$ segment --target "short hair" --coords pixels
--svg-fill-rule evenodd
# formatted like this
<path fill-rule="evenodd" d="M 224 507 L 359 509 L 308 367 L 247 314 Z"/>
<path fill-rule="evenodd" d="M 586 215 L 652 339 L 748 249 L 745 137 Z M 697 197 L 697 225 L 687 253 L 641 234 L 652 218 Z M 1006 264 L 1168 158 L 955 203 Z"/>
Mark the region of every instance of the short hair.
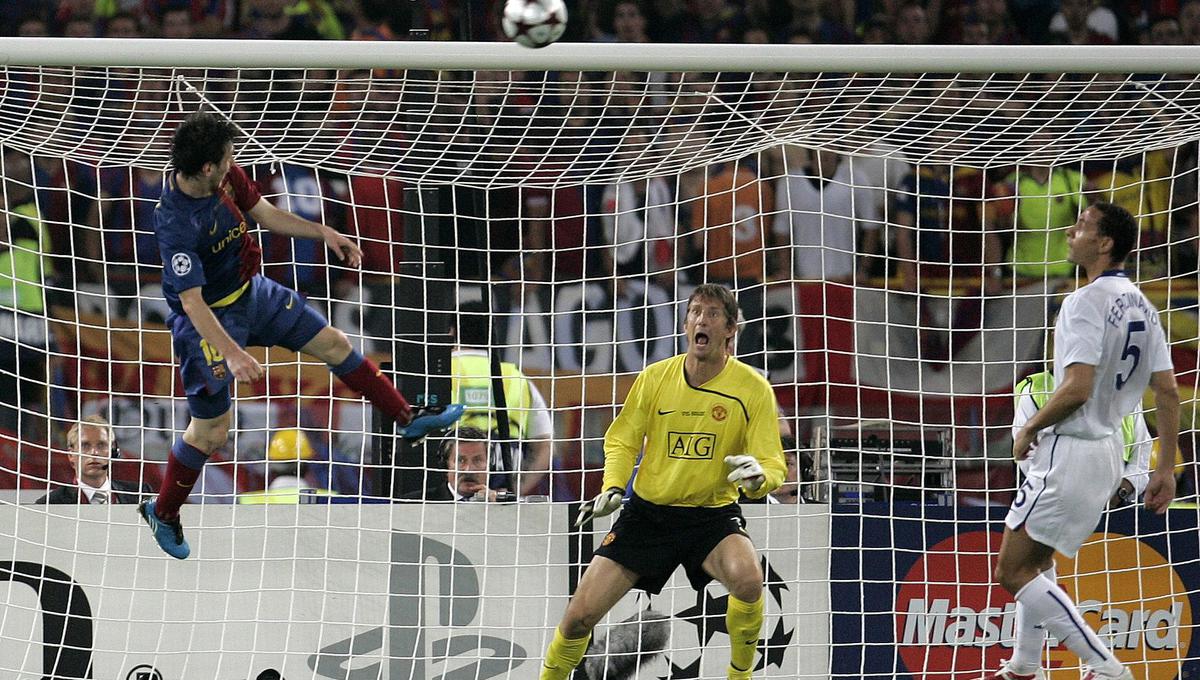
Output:
<path fill-rule="evenodd" d="M 79 440 L 79 434 L 82 426 L 95 426 L 103 429 L 108 437 L 110 447 L 115 440 L 115 434 L 111 424 L 106 419 L 99 415 L 94 414 L 85 417 L 78 421 L 72 424 L 66 435 L 68 449 L 74 452 L 77 448 Z"/>
<path fill-rule="evenodd" d="M 487 312 L 487 308 L 481 303 L 466 303 L 461 306 L 458 315 L 458 320 L 456 326 L 456 338 L 459 345 L 475 347 L 483 347 L 488 345 L 490 341 L 489 337 L 492 317 Z"/>
<path fill-rule="evenodd" d="M 1127 209 L 1112 203 L 1101 202 L 1093 205 L 1101 214 L 1097 224 L 1100 234 L 1112 239 L 1113 245 L 1110 255 L 1110 259 L 1113 264 L 1121 264 L 1132 250 L 1137 238 L 1138 228 L 1138 222 Z"/>
<path fill-rule="evenodd" d="M 206 112 L 198 112 L 190 115 L 177 128 L 172 139 L 171 160 L 175 168 L 185 176 L 197 175 L 206 163 L 218 164 L 223 160 L 227 145 L 233 143 L 238 136 L 238 130 L 233 123 L 215 114 Z"/>
<path fill-rule="evenodd" d="M 449 436 L 444 439 L 439 449 L 440 462 L 443 468 L 448 469 L 451 457 L 460 442 L 478 442 L 487 446 L 489 437 L 487 432 L 480 428 L 473 426 L 460 426 L 455 432 L 453 436 Z"/>
<path fill-rule="evenodd" d="M 687 307 L 689 308 L 695 300 L 705 298 L 717 301 L 723 306 L 726 316 L 728 325 L 736 326 L 738 322 L 739 310 L 738 304 L 732 292 L 724 286 L 717 284 L 702 284 L 695 289 L 689 297 Z"/>

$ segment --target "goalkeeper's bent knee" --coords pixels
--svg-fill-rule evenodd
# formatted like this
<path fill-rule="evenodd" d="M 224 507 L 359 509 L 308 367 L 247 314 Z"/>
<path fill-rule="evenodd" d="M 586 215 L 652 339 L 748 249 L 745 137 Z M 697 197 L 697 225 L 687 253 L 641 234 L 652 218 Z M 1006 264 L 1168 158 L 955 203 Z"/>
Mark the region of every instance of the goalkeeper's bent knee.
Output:
<path fill-rule="evenodd" d="M 754 662 L 754 657 L 762 626 L 764 598 L 760 595 L 754 603 L 743 602 L 730 594 L 728 600 L 726 622 L 731 644 L 731 665 L 736 669 L 743 671 L 750 670 Z"/>
<path fill-rule="evenodd" d="M 591 633 L 580 638 L 572 639 L 565 638 L 556 626 L 553 639 L 548 648 L 543 662 L 539 680 L 566 680 L 583 658 L 591 638 Z"/>

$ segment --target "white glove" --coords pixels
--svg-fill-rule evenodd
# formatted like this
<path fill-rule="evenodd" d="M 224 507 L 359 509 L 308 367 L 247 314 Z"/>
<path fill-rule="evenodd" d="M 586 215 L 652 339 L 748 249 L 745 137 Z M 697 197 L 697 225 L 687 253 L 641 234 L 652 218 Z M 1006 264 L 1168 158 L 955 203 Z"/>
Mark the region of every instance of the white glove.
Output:
<path fill-rule="evenodd" d="M 621 506 L 625 490 L 615 487 L 610 487 L 599 494 L 592 500 L 582 505 L 573 526 L 578 527 L 595 518 L 606 516 L 614 512 Z"/>
<path fill-rule="evenodd" d="M 748 455 L 732 455 L 724 457 L 724 461 L 731 471 L 727 476 L 727 480 L 747 491 L 757 491 L 765 481 L 764 472 L 759 462 L 755 457 Z"/>

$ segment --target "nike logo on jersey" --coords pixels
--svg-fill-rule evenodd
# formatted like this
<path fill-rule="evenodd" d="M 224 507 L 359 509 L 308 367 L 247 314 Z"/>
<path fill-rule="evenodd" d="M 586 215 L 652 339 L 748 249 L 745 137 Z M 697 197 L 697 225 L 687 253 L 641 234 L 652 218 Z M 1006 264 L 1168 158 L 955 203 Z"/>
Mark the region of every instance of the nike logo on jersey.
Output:
<path fill-rule="evenodd" d="M 286 310 L 291 310 L 294 304 L 294 298 L 290 297 L 285 307 Z"/>
<path fill-rule="evenodd" d="M 190 485 L 177 481 L 176 483 L 179 487 L 184 488 L 186 489 L 191 488 Z"/>
<path fill-rule="evenodd" d="M 667 410 L 665 411 L 660 409 L 656 412 L 661 416 L 664 415 L 668 415 L 673 413 L 676 411 L 672 410 Z"/>
<path fill-rule="evenodd" d="M 209 234 L 210 236 L 215 235 L 218 229 L 218 224 L 216 220 L 215 219 L 213 224 L 212 229 L 209 230 Z"/>

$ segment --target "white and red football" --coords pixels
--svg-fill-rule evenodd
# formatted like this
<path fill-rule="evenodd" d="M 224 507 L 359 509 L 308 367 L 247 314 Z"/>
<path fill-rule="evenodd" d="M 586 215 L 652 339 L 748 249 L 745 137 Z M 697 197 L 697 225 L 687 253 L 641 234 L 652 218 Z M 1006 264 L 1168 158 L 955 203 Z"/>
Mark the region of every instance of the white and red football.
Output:
<path fill-rule="evenodd" d="M 567 11 L 563 0 L 506 0 L 502 20 L 502 27 L 508 37 L 523 46 L 531 48 L 541 48 L 554 42 L 562 36 L 566 28 Z"/>

